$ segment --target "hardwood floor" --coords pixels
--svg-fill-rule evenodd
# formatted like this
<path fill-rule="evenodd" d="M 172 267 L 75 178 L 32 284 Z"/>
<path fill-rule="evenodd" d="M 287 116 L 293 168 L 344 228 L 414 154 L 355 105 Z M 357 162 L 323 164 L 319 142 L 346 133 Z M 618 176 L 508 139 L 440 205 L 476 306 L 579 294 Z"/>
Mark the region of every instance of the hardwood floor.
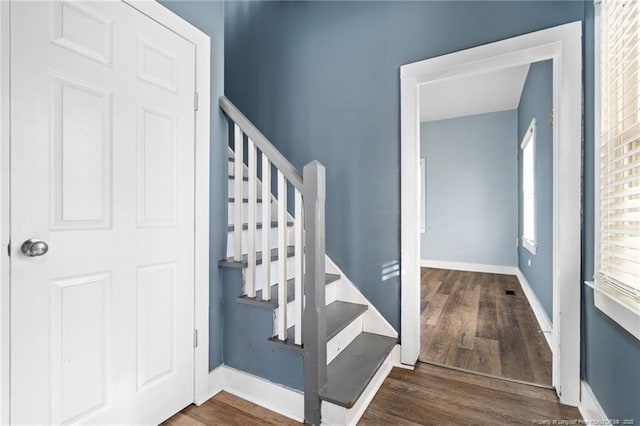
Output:
<path fill-rule="evenodd" d="M 358 424 L 365 426 L 370 425 L 458 425 L 534 424 L 536 420 L 566 420 L 581 419 L 578 409 L 560 404 L 553 390 L 481 376 L 426 364 L 418 363 L 414 371 L 394 367 Z M 239 425 L 243 426 L 274 425 L 295 425 L 299 423 L 225 392 L 222 392 L 199 407 L 192 405 L 167 420 L 165 426 Z"/>
<path fill-rule="evenodd" d="M 235 425 L 250 426 L 273 425 L 299 425 L 300 423 L 240 398 L 226 392 L 221 392 L 200 406 L 190 405 L 163 423 L 164 426 L 190 426 Z"/>
<path fill-rule="evenodd" d="M 531 425 L 538 420 L 567 420 L 582 419 L 576 408 L 560 404 L 554 390 L 496 379 L 425 364 L 418 363 L 414 371 L 397 368 L 393 369 L 361 419 L 359 425 L 453 425 L 472 424 L 476 425 L 517 424 Z"/>
<path fill-rule="evenodd" d="M 516 277 L 509 275 L 458 271 L 428 268 L 421 268 L 421 343 L 420 360 L 515 380 L 551 386 L 552 355 L 533 313 Z"/>

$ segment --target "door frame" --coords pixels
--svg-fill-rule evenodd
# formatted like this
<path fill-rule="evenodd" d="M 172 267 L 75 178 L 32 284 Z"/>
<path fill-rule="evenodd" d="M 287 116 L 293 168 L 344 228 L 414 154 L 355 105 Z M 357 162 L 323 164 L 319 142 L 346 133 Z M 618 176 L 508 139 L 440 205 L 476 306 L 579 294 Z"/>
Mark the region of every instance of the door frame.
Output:
<path fill-rule="evenodd" d="M 553 383 L 562 403 L 577 406 L 580 400 L 580 330 L 581 200 L 582 90 L 582 23 L 578 21 L 405 65 L 400 67 L 401 105 L 401 308 L 401 363 L 411 365 L 416 364 L 420 350 L 420 262 L 419 157 L 420 143 L 419 86 L 427 82 L 551 59 L 553 63 L 553 140 L 553 340 L 552 344 L 553 362 Z"/>
<path fill-rule="evenodd" d="M 198 108 L 195 119 L 194 192 L 194 326 L 198 333 L 197 345 L 194 349 L 194 403 L 200 404 L 208 400 L 209 350 L 209 259 L 210 135 L 210 37 L 154 0 L 121 0 L 125 3 L 192 43 L 195 47 L 195 84 L 198 95 Z M 10 266 L 9 246 L 10 240 L 10 105 L 10 15 L 11 1 L 2 1 L 0 7 L 0 236 L 0 424 L 10 424 Z"/>

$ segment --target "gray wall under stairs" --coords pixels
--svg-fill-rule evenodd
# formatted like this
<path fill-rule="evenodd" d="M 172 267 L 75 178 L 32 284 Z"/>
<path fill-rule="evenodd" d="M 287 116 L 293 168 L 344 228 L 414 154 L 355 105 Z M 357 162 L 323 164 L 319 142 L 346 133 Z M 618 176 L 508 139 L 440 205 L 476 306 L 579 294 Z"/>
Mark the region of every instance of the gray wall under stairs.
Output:
<path fill-rule="evenodd" d="M 262 307 L 246 304 L 240 304 L 236 300 L 242 291 L 242 269 L 222 268 L 224 284 L 223 292 L 224 338 L 224 352 L 223 356 L 225 365 L 229 366 L 266 379 L 301 391 L 303 387 L 303 371 L 302 354 L 276 348 L 266 341 L 273 335 L 273 310 Z"/>

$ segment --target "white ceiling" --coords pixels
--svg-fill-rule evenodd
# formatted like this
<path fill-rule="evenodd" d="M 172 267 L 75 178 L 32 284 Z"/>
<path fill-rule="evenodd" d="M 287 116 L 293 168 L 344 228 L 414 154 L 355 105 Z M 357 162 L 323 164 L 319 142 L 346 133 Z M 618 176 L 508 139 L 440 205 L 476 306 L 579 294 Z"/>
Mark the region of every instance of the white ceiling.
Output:
<path fill-rule="evenodd" d="M 433 121 L 478 114 L 516 109 L 519 103 L 530 64 L 483 73 L 479 73 L 441 80 L 424 84 L 420 88 L 420 114 L 421 122 Z"/>

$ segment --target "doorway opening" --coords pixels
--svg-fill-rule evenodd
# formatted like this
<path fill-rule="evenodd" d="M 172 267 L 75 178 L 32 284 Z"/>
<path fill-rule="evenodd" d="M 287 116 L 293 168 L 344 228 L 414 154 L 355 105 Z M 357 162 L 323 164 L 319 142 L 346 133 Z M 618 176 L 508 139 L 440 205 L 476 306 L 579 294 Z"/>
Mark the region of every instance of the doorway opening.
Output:
<path fill-rule="evenodd" d="M 548 387 L 552 387 L 551 322 L 553 291 L 552 284 L 553 160 L 553 65 L 551 59 L 539 62 L 430 82 L 420 85 L 420 157 L 427 167 L 421 185 L 424 204 L 419 205 L 426 224 L 421 229 L 421 336 L 420 361 Z"/>
<path fill-rule="evenodd" d="M 563 404 L 578 405 L 580 389 L 580 243 L 581 109 L 581 22 L 575 22 L 402 66 L 401 74 L 401 204 L 402 320 L 402 343 L 401 362 L 413 365 L 419 358 L 421 345 L 420 266 L 420 145 L 421 135 L 419 109 L 420 86 L 428 83 L 526 65 L 550 60 L 552 64 L 553 86 L 553 136 L 552 189 L 553 208 L 552 217 L 552 302 L 551 315 L 554 332 L 551 337 L 552 365 L 552 382 Z M 429 163 L 426 159 L 427 179 Z M 428 210 L 426 220 L 428 226 Z"/>

